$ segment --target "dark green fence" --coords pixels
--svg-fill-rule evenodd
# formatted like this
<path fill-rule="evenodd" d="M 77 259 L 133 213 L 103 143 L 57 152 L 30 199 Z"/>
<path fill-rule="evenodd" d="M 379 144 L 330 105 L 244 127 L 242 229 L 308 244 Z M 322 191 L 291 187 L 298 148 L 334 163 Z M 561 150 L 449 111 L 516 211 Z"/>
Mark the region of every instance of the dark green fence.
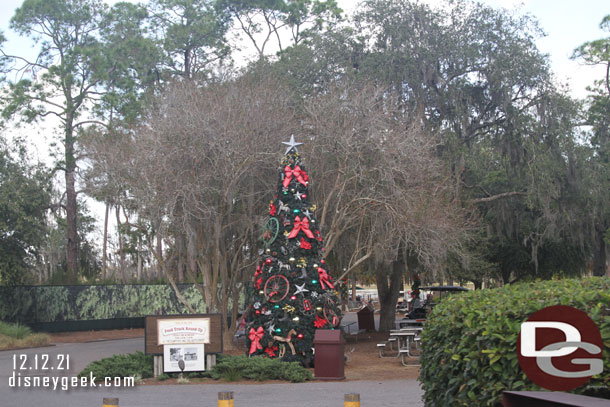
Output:
<path fill-rule="evenodd" d="M 101 285 L 99 286 L 26 286 L 0 287 L 0 320 L 11 322 L 18 322 L 29 325 L 35 330 L 54 332 L 80 330 L 129 328 L 142 327 L 144 315 L 179 314 L 188 313 L 187 309 L 177 298 L 171 287 L 164 285 Z M 182 284 L 178 286 L 182 295 L 197 312 L 205 312 L 203 300 L 198 290 L 192 284 Z"/>

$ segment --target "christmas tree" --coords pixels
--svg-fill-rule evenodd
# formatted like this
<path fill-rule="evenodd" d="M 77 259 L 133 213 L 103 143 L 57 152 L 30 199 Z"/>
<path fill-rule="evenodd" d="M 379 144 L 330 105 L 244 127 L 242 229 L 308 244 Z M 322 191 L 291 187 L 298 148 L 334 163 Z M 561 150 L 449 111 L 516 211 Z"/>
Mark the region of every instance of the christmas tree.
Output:
<path fill-rule="evenodd" d="M 288 146 L 279 170 L 277 193 L 269 207 L 269 218 L 265 225 L 263 237 L 264 247 L 261 260 L 254 274 L 249 298 L 251 302 L 247 311 L 247 354 L 252 355 L 263 355 L 288 361 L 298 361 L 307 365 L 312 359 L 315 329 L 334 329 L 338 327 L 341 317 L 336 290 L 323 256 L 323 240 L 317 225 L 315 214 L 316 206 L 311 204 L 309 198 L 309 178 L 297 149 L 303 143 L 296 143 L 292 135 L 290 141 L 282 143 Z"/>

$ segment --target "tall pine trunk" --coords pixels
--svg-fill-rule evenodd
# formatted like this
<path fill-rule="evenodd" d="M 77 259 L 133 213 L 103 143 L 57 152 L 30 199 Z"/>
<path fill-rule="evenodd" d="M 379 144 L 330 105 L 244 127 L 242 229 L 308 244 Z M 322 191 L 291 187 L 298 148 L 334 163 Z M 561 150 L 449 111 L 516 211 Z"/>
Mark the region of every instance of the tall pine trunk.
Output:
<path fill-rule="evenodd" d="M 604 233 L 606 229 L 600 225 L 596 227 L 596 238 L 594 251 L 593 266 L 593 276 L 605 276 L 607 272 L 607 250 L 606 243 L 604 239 Z"/>
<path fill-rule="evenodd" d="M 72 119 L 69 117 L 65 125 L 65 164 L 66 202 L 67 243 L 66 248 L 67 274 L 67 279 L 69 283 L 76 283 L 78 278 L 78 243 L 77 220 L 77 196 L 75 186 L 75 180 L 76 160 L 74 150 L 74 145 L 75 141 L 73 136 Z"/>
<path fill-rule="evenodd" d="M 120 207 L 118 204 L 116 207 L 116 214 L 117 228 L 119 248 L 119 253 L 120 265 L 119 265 L 121 281 L 125 282 L 125 255 L 124 250 L 123 239 L 121 229 L 120 211 Z"/>
<path fill-rule="evenodd" d="M 108 230 L 109 213 L 110 205 L 108 201 L 105 204 L 104 230 L 103 235 L 103 242 L 102 265 L 102 280 L 105 280 L 107 275 L 107 252 Z"/>
<path fill-rule="evenodd" d="M 143 264 L 142 253 L 141 240 L 142 239 L 138 238 L 137 251 L 137 283 L 141 283 L 142 273 Z"/>
<path fill-rule="evenodd" d="M 157 230 L 157 234 L 156 239 L 157 237 L 156 245 L 157 259 L 156 278 L 161 278 L 163 274 L 161 260 L 163 257 L 162 242 L 162 238 L 161 233 Z"/>

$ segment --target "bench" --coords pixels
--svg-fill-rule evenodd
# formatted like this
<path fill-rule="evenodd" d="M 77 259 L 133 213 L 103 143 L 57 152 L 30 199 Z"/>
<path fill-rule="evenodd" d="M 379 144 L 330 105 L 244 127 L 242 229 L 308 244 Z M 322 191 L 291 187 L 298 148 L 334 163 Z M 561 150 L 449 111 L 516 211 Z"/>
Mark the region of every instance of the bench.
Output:
<path fill-rule="evenodd" d="M 380 358 L 386 357 L 385 354 L 386 345 L 390 344 L 390 350 L 393 350 L 393 344 L 398 340 L 395 338 L 389 338 L 388 340 L 377 344 L 377 350 L 378 348 Z M 394 357 L 396 357 L 400 354 L 398 354 Z"/>
<path fill-rule="evenodd" d="M 404 366 L 418 366 L 421 364 L 417 363 L 408 363 L 407 361 L 407 357 L 412 357 L 411 353 L 410 355 L 410 350 L 405 348 L 406 349 L 401 349 L 399 350 L 399 354 L 401 357 L 401 361 Z"/>
<path fill-rule="evenodd" d="M 344 325 L 343 324 L 340 328 L 345 336 L 346 341 L 353 340 L 357 343 L 358 336 L 356 335 L 366 332 L 366 330 L 362 329 L 356 329 L 352 331 L 352 327 L 358 323 L 356 322 L 351 322 L 351 323 Z"/>
<path fill-rule="evenodd" d="M 350 332 L 347 334 L 345 336 L 346 341 L 352 341 L 357 342 L 358 340 L 358 335 L 367 331 L 363 329 L 359 329 L 359 330 L 352 332 Z"/>
<path fill-rule="evenodd" d="M 417 336 L 414 338 L 414 342 L 416 346 L 416 349 L 420 349 L 421 343 L 421 337 Z"/>

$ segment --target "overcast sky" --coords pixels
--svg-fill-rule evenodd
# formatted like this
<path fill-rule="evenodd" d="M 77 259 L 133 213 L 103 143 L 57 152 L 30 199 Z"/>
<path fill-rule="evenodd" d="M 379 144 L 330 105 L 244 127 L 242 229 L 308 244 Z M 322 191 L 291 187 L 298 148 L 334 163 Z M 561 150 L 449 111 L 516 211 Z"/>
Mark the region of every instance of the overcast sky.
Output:
<path fill-rule="evenodd" d="M 534 15 L 547 35 L 537 41 L 538 48 L 544 53 L 549 54 L 552 69 L 559 83 L 568 85 L 573 97 L 582 98 L 587 94 L 586 87 L 592 84 L 594 80 L 603 77 L 605 70 L 601 67 L 589 67 L 568 59 L 574 49 L 584 42 L 609 36 L 599 28 L 599 24 L 604 16 L 610 14 L 610 1 L 606 0 L 483 0 L 482 2 L 495 7 L 503 7 L 518 13 Z M 8 52 L 23 55 L 25 51 L 34 52 L 31 41 L 17 36 L 9 30 L 9 21 L 17 7 L 21 6 L 22 0 L 0 0 L 0 29 L 8 39 L 5 48 Z M 48 147 L 53 137 L 51 128 L 38 127 L 27 129 L 30 146 L 34 156 L 50 165 L 52 160 L 49 156 Z M 349 13 L 355 9 L 357 0 L 338 0 L 341 7 Z M 102 208 L 96 206 L 92 211 L 98 214 L 103 213 Z M 432 5 L 441 3 L 437 0 L 424 0 Z M 117 3 L 117 0 L 104 0 L 109 4 Z"/>

